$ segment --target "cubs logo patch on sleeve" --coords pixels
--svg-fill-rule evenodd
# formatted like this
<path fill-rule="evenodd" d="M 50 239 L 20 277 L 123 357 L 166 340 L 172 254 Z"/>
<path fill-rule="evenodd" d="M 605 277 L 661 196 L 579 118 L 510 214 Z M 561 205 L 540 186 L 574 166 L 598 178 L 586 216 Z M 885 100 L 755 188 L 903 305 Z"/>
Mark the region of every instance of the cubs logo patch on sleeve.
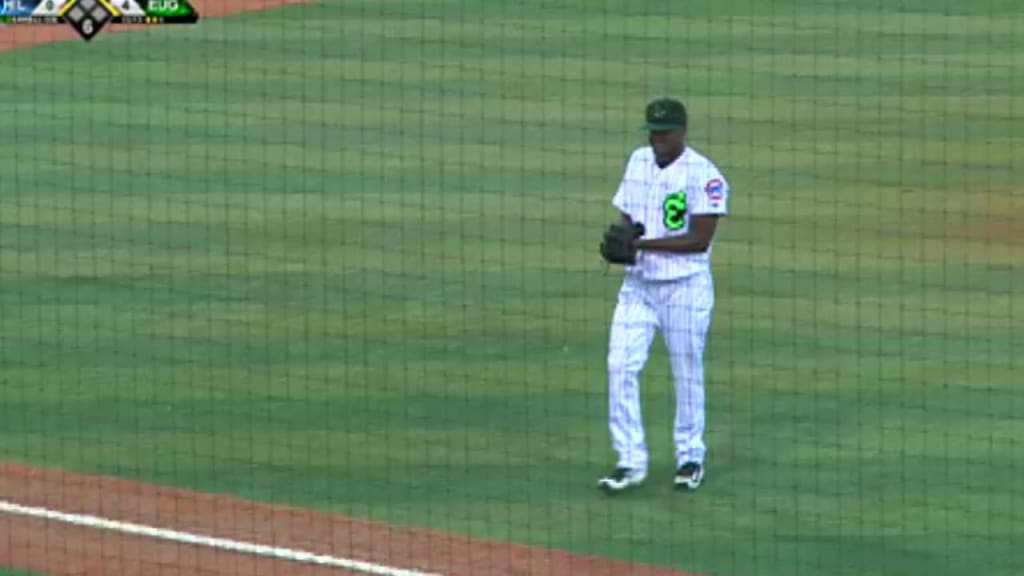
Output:
<path fill-rule="evenodd" d="M 720 201 L 724 198 L 724 182 L 720 179 L 716 178 L 711 180 L 706 184 L 705 191 L 709 199 L 710 200 L 715 202 Z"/>

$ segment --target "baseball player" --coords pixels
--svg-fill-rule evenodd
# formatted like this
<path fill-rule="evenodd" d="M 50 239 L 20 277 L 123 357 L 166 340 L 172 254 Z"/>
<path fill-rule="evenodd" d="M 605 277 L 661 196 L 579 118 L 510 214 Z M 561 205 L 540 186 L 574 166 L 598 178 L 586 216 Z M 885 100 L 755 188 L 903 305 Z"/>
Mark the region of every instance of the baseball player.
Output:
<path fill-rule="evenodd" d="M 648 457 L 640 406 L 639 377 L 647 361 L 655 334 L 660 333 L 668 350 L 676 396 L 674 434 L 676 468 L 674 486 L 694 491 L 703 482 L 706 448 L 703 437 L 705 424 L 703 355 L 714 302 L 713 282 L 710 267 L 711 243 L 720 217 L 727 214 L 730 186 L 714 163 L 686 143 L 687 111 L 682 101 L 666 98 L 652 101 L 646 108 L 646 129 L 649 133 L 649 146 L 638 147 L 631 155 L 611 204 L 620 212 L 620 220 L 608 227 L 601 244 L 601 254 L 609 262 L 624 265 L 625 272 L 612 317 L 607 364 L 609 383 L 609 423 L 612 445 L 619 457 L 615 469 L 597 482 L 601 489 L 614 493 L 641 484 L 647 477 Z"/>

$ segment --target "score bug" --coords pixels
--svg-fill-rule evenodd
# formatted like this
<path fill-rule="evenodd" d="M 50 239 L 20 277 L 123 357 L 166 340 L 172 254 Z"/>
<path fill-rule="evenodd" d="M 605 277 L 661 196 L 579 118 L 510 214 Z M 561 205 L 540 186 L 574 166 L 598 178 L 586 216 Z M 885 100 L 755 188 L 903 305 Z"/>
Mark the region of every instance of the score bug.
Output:
<path fill-rule="evenodd" d="M 190 0 L 0 0 L 0 21 L 4 24 L 66 24 L 73 28 L 85 41 L 89 41 L 108 25 L 131 24 L 163 25 L 168 24 L 196 24 L 200 17 Z"/>

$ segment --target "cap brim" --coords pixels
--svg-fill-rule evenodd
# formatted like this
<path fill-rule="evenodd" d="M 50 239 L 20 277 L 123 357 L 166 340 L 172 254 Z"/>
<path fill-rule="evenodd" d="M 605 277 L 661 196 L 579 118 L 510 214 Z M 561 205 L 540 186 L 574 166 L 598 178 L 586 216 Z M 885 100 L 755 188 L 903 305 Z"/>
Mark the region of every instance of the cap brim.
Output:
<path fill-rule="evenodd" d="M 680 127 L 683 125 L 676 123 L 652 123 L 645 123 L 641 129 L 651 131 L 659 131 L 672 130 Z"/>

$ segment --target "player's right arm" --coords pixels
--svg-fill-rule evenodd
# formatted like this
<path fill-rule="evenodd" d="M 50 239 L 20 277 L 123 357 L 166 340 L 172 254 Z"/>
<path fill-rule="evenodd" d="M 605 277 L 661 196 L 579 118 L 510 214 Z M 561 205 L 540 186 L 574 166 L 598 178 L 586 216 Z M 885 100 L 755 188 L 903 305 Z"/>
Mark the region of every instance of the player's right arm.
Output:
<path fill-rule="evenodd" d="M 633 158 L 636 152 L 635 151 L 627 157 L 623 171 L 623 175 L 612 200 L 612 205 L 618 210 L 620 221 L 625 224 L 631 224 L 633 219 L 630 213 L 630 206 L 632 202 L 632 197 L 630 180 L 632 170 Z"/>

